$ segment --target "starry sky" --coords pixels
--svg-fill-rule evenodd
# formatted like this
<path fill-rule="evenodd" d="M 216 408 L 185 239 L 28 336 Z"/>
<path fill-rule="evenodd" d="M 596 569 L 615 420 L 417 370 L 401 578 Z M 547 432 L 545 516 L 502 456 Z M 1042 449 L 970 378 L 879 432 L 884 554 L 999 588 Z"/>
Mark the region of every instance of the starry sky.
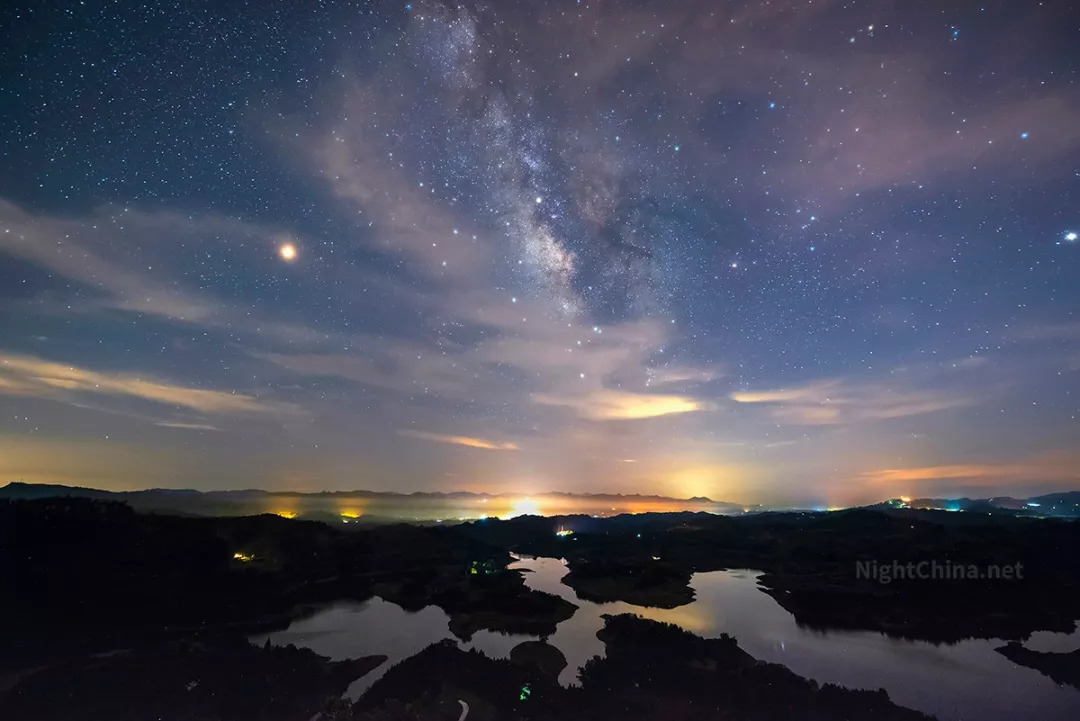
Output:
<path fill-rule="evenodd" d="M 1080 487 L 1080 17 L 1066 2 L 639 0 L 368 3 L 299 2 L 86 2 L 4 3 L 0 17 L 0 426 L 0 481 L 57 482 L 120 489 L 147 487 L 418 490 L 638 492 L 754 503 L 854 504 L 902 495 L 1025 495 Z"/>

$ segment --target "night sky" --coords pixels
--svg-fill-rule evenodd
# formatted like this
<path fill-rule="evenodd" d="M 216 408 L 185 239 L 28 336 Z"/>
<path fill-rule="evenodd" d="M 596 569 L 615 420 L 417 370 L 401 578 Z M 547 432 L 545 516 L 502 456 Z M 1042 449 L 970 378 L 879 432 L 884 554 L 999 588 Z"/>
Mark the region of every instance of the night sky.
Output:
<path fill-rule="evenodd" d="M 103 2 L 3 3 L 0 79 L 0 481 L 56 482 L 119 489 L 140 487 L 639 492 L 746 502 L 848 504 L 904 495 L 1019 495 L 1080 487 L 1080 15 L 1066 2 L 745 2 L 598 2 L 501 0 L 487 3 Z"/>

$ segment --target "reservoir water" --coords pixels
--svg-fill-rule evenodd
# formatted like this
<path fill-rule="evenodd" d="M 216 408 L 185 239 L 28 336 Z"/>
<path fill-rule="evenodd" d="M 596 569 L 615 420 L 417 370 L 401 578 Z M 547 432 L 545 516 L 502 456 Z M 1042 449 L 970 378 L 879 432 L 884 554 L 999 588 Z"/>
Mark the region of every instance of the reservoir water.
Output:
<path fill-rule="evenodd" d="M 646 608 L 620 602 L 599 604 L 579 599 L 573 589 L 560 582 L 568 569 L 558 558 L 520 559 L 509 567 L 523 570 L 528 587 L 562 596 L 580 607 L 571 618 L 561 623 L 548 641 L 564 653 L 569 663 L 559 679 L 564 684 L 577 683 L 577 670 L 593 655 L 603 655 L 604 647 L 595 634 L 603 625 L 602 614 L 634 613 L 650 619 L 671 623 L 707 638 L 726 633 L 736 638 L 740 646 L 757 659 L 783 664 L 800 676 L 852 688 L 885 689 L 897 704 L 936 715 L 942 721 L 1009 721 L 1020 718 L 1040 718 L 1045 721 L 1080 718 L 1080 691 L 1057 684 L 1037 671 L 1017 665 L 993 650 L 1004 642 L 993 640 L 972 640 L 950 645 L 894 639 L 880 633 L 861 631 L 821 631 L 799 628 L 792 615 L 758 587 L 756 571 L 738 570 L 694 574 L 691 584 L 696 592 L 695 602 L 672 610 Z M 389 661 L 352 685 L 347 696 L 355 699 L 395 663 L 440 640 L 453 637 L 448 628 L 448 616 L 435 606 L 410 614 L 394 604 L 376 598 L 363 603 L 341 602 L 329 605 L 310 617 L 295 621 L 285 630 L 252 637 L 255 643 L 294 644 L 335 659 L 385 653 Z M 493 657 L 505 658 L 516 644 L 535 637 L 484 632 L 477 633 L 463 648 L 476 648 Z M 1025 644 L 1034 650 L 1062 652 L 1080 648 L 1080 631 L 1070 634 L 1036 633 Z"/>

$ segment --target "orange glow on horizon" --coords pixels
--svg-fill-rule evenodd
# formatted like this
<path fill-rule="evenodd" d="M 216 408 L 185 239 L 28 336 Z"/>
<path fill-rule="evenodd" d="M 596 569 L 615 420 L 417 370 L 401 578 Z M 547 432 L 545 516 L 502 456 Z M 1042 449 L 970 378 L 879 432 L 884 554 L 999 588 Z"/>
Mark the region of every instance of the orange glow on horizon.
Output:
<path fill-rule="evenodd" d="M 338 511 L 339 518 L 342 523 L 350 523 L 355 521 L 363 516 L 365 511 L 364 506 L 352 505 Z"/>
<path fill-rule="evenodd" d="M 715 500 L 727 501 L 737 497 L 741 502 L 742 494 L 735 491 L 733 486 L 740 485 L 732 481 L 737 477 L 733 468 L 718 464 L 705 464 L 681 468 L 669 475 L 665 486 L 671 489 L 670 495 L 687 498 L 698 497 L 705 497 Z"/>
<path fill-rule="evenodd" d="M 505 519 L 512 518 L 523 515 L 544 515 L 539 504 L 530 497 L 513 500 L 509 512 L 500 516 Z"/>

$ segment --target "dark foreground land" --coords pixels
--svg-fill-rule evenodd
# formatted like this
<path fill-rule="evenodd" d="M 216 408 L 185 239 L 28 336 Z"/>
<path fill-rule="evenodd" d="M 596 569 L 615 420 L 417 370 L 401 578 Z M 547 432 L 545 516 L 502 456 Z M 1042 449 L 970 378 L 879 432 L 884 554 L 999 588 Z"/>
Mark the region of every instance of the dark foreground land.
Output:
<path fill-rule="evenodd" d="M 350 530 L 269 515 L 237 518 L 198 518 L 136 513 L 122 503 L 70 497 L 0 503 L 0 719 L 308 719 L 322 709 L 328 718 L 458 718 L 458 697 L 471 704 L 470 718 L 732 718 L 919 718 L 877 694 L 814 685 L 778 666 L 757 663 L 729 639 L 707 640 L 637 619 L 612 619 L 601 633 L 609 655 L 584 669 L 582 689 L 561 689 L 554 680 L 563 662 L 546 643 L 518 649 L 510 661 L 493 661 L 444 643 L 393 669 L 356 706 L 332 701 L 382 658 L 333 663 L 306 650 L 254 648 L 243 639 L 255 631 L 279 628 L 328 600 L 382 597 L 411 610 L 437 604 L 449 614 L 451 632 L 463 639 L 481 629 L 547 636 L 577 609 L 569 601 L 525 587 L 521 574 L 507 569 L 511 551 L 567 558 L 571 572 L 565 579 L 582 597 L 672 607 L 692 601 L 691 573 L 733 567 L 762 569 L 770 592 L 801 624 L 873 630 L 941 642 L 970 637 L 1021 639 L 1036 630 L 1071 631 L 1080 612 L 1080 526 L 1071 521 L 934 512 L 861 510 L 823 514 L 767 514 L 729 518 L 697 513 L 489 520 L 453 526 L 384 525 Z M 930 560 L 986 566 L 1022 564 L 1022 578 L 1011 580 L 896 580 L 887 584 L 856 576 L 857 561 L 885 563 Z M 1068 683 L 1068 659 L 1014 658 Z M 555 536 L 560 526 L 574 530 L 571 536 Z"/>
<path fill-rule="evenodd" d="M 1065 653 L 1043 652 L 1034 651 L 1026 648 L 1017 642 L 1011 642 L 1005 646 L 998 648 L 997 651 L 1011 660 L 1015 663 L 1032 668 L 1041 672 L 1059 684 L 1068 684 L 1080 690 L 1080 649 Z"/>
<path fill-rule="evenodd" d="M 383 655 L 333 663 L 304 648 L 286 647 L 256 647 L 239 637 L 194 638 L 149 644 L 107 652 L 56 659 L 17 678 L 0 706 L 0 714 L 6 719 L 145 721 L 190 721 L 194 719 L 260 719 L 266 721 L 307 720 L 320 711 L 328 697 L 340 696 L 352 682 L 386 661 Z"/>
<path fill-rule="evenodd" d="M 505 661 L 492 660 L 474 651 L 464 651 L 448 641 L 437 644 L 394 667 L 366 693 L 354 708 L 342 710 L 337 717 L 359 721 L 385 721 L 401 719 L 455 719 L 460 712 L 459 698 L 470 706 L 469 720 L 487 721 L 640 719 L 646 721 L 800 719 L 806 721 L 848 719 L 917 720 L 931 717 L 892 704 L 885 692 L 853 691 L 802 679 L 782 666 L 760 662 L 741 650 L 731 637 L 706 640 L 671 626 L 628 615 L 609 617 L 599 635 L 606 645 L 607 657 L 590 660 L 581 675 L 582 687 L 563 688 L 546 674 Z"/>

